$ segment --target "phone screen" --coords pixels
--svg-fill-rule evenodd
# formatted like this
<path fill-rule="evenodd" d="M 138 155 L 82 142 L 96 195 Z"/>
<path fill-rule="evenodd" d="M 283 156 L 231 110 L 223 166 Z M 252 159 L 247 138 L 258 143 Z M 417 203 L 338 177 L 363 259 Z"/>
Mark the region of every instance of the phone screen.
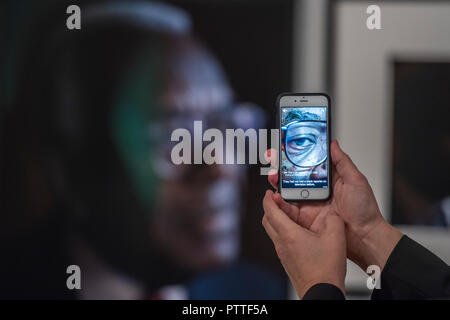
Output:
<path fill-rule="evenodd" d="M 326 106 L 291 107 L 287 106 L 281 108 L 281 182 L 283 188 L 328 188 L 328 135 L 328 114 Z"/>

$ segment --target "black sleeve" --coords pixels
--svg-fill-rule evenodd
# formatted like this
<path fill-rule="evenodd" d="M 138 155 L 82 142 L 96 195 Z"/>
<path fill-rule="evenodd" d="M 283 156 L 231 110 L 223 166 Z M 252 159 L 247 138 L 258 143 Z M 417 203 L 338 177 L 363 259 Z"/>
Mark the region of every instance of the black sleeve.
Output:
<path fill-rule="evenodd" d="M 307 291 L 302 300 L 345 300 L 345 297 L 341 290 L 337 287 L 331 284 L 325 283 L 320 283 L 313 286 Z"/>
<path fill-rule="evenodd" d="M 422 246 L 406 236 L 403 236 L 391 254 L 381 274 L 381 288 L 373 290 L 372 299 L 376 300 L 387 299 L 429 299 L 450 298 L 450 267 L 438 257 Z"/>

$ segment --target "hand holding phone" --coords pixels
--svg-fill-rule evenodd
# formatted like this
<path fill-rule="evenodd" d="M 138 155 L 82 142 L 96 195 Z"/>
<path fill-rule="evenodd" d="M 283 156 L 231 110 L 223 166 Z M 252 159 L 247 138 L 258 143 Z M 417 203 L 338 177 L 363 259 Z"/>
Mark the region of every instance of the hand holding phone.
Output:
<path fill-rule="evenodd" d="M 402 237 L 402 233 L 385 221 L 381 213 L 374 195 L 366 177 L 360 172 L 351 159 L 340 147 L 336 140 L 330 143 L 330 164 L 333 168 L 333 179 L 329 179 L 333 186 L 333 194 L 328 201 L 292 204 L 284 200 L 280 193 L 272 194 L 277 206 L 281 210 L 295 222 L 305 228 L 310 229 L 319 215 L 323 212 L 333 212 L 338 214 L 344 221 L 347 226 L 346 230 L 347 248 L 347 257 L 358 265 L 365 271 L 369 265 L 377 265 L 382 269 L 395 246 Z M 272 187 L 278 190 L 280 189 L 279 173 L 268 176 L 268 180 Z M 273 163 L 272 151 L 274 155 L 276 150 L 268 150 L 266 157 Z"/>

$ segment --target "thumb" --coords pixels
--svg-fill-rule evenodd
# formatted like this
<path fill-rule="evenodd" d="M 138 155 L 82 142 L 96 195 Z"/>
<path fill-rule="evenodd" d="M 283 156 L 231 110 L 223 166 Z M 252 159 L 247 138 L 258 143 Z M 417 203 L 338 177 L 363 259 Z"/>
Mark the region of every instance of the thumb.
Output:
<path fill-rule="evenodd" d="M 330 233 L 328 232 L 337 233 L 345 233 L 345 226 L 343 220 L 333 211 L 321 211 L 316 218 L 311 226 L 310 230 L 316 233 L 321 234 L 325 232 Z"/>
<path fill-rule="evenodd" d="M 327 211 L 324 210 L 320 212 L 314 220 L 310 228 L 311 231 L 315 233 L 320 234 L 326 229 L 326 218 L 328 214 Z"/>
<path fill-rule="evenodd" d="M 342 234 L 345 233 L 345 226 L 344 221 L 334 212 L 330 212 L 326 217 L 326 226 L 327 232 L 336 233 Z"/>

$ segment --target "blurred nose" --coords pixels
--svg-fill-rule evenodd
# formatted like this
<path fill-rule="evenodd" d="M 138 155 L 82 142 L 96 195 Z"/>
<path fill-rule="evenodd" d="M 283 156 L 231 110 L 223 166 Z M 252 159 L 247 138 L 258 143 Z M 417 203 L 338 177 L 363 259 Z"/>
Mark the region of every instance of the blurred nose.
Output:
<path fill-rule="evenodd" d="M 233 178 L 237 177 L 237 173 L 238 169 L 236 165 L 218 164 L 206 165 L 208 164 L 202 164 L 201 167 L 202 174 L 200 175 L 207 181 L 213 181 L 226 178 Z"/>

